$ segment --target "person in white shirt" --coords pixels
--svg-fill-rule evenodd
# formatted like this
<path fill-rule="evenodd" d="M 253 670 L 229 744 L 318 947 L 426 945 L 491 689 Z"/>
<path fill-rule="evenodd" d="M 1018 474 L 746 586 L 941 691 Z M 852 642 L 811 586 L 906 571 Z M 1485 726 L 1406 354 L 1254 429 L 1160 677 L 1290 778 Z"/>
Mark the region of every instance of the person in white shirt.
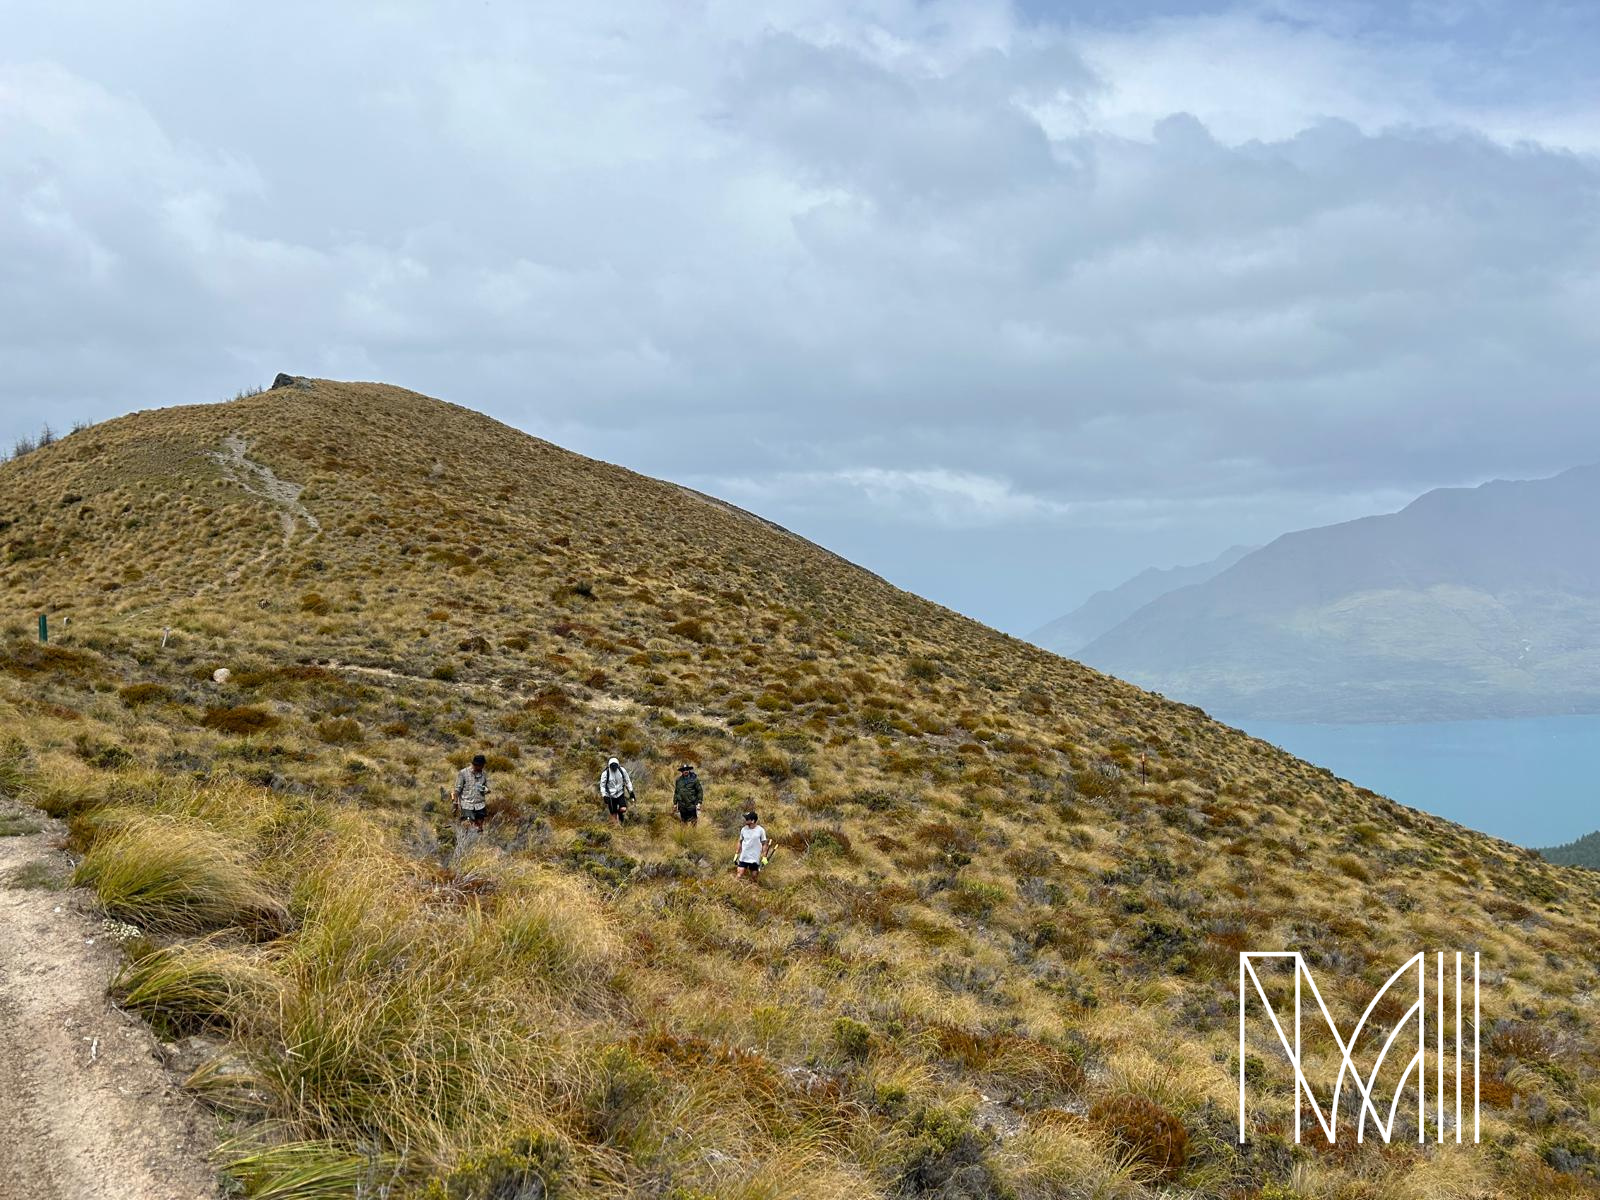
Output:
<path fill-rule="evenodd" d="M 758 814 L 753 810 L 744 813 L 744 824 L 738 835 L 738 848 L 736 856 L 736 876 L 755 879 L 767 861 L 771 842 L 766 831 L 758 822 Z"/>
<path fill-rule="evenodd" d="M 616 757 L 611 757 L 599 778 L 599 793 L 615 823 L 619 825 L 626 823 L 630 800 L 637 798 L 630 775 Z"/>

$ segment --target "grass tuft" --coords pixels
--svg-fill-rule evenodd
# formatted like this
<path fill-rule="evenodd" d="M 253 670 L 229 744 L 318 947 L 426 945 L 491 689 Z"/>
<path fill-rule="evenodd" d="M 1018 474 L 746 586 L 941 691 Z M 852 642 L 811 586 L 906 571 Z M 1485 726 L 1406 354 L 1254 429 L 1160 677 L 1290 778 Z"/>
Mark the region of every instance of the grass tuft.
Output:
<path fill-rule="evenodd" d="M 287 909 L 255 872 L 241 846 L 223 834 L 176 819 L 136 816 L 112 823 L 109 831 L 94 843 L 73 876 L 73 884 L 93 887 L 109 915 L 154 933 L 178 936 L 199 934 L 232 927 L 268 932 L 281 929 L 287 924 Z"/>
<path fill-rule="evenodd" d="M 38 860 L 15 868 L 4 876 L 3 883 L 5 887 L 13 889 L 34 889 L 54 891 L 59 890 L 63 887 L 62 873 L 46 861 Z"/>
<path fill-rule="evenodd" d="M 112 983 L 111 991 L 126 1007 L 140 1013 L 168 1038 L 206 1032 L 222 1031 L 236 1024 L 244 1024 L 277 994 L 274 975 L 249 963 L 237 952 L 204 943 L 194 945 L 178 944 L 149 951 L 124 966 Z"/>
<path fill-rule="evenodd" d="M 235 1180 L 251 1200 L 347 1200 L 351 1197 L 384 1194 L 377 1188 L 394 1174 L 393 1162 L 384 1156 L 357 1154 L 331 1141 L 292 1141 L 242 1154 L 235 1148 L 224 1162 L 224 1171 Z"/>
<path fill-rule="evenodd" d="M 38 833 L 44 827 L 38 822 L 20 814 L 0 814 L 0 837 L 11 837 L 26 836 Z"/>

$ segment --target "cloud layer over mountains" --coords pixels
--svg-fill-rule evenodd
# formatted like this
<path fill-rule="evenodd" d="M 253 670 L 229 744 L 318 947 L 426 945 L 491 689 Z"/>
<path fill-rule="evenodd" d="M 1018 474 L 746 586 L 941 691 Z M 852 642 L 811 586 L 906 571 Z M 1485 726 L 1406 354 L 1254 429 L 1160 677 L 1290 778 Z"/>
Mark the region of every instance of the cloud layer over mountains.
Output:
<path fill-rule="evenodd" d="M 1391 506 L 1431 484 L 1549 471 L 1596 456 L 1600 217 L 1594 94 L 1572 85 L 1596 30 L 1561 6 L 1440 5 L 1121 11 L 898 2 L 494 7 L 280 5 L 252 12 L 173 2 L 122 10 L 72 1 L 14 4 L 0 61 L 0 436 L 142 405 L 216 399 L 279 371 L 387 380 L 467 401 L 554 441 L 746 502 L 977 616 L 1024 629 L 1137 567 Z M 949 579 L 949 551 L 988 567 L 1036 554 L 1036 602 L 996 583 Z"/>

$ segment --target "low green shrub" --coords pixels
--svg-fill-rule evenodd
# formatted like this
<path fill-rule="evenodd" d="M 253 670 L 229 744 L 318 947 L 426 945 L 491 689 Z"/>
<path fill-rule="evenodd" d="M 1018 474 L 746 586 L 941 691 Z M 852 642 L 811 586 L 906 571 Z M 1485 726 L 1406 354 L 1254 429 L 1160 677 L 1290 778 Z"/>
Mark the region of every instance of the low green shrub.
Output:
<path fill-rule="evenodd" d="M 860 1061 L 868 1057 L 872 1044 L 872 1032 L 870 1027 L 863 1023 L 847 1016 L 840 1016 L 833 1021 L 833 1041 L 846 1058 Z"/>
<path fill-rule="evenodd" d="M 359 722 L 350 718 L 334 718 L 319 722 L 315 729 L 320 740 L 331 745 L 353 745 L 364 741 L 364 732 Z"/>
<path fill-rule="evenodd" d="M 37 822 L 19 814 L 0 814 L 0 838 L 7 837 L 27 836 L 41 831 L 42 826 Z"/>
<path fill-rule="evenodd" d="M 555 1200 L 566 1193 L 561 1181 L 568 1168 L 569 1154 L 564 1144 L 555 1138 L 541 1133 L 515 1138 L 507 1148 L 466 1158 L 444 1179 L 433 1181 L 422 1194 L 422 1200 Z"/>

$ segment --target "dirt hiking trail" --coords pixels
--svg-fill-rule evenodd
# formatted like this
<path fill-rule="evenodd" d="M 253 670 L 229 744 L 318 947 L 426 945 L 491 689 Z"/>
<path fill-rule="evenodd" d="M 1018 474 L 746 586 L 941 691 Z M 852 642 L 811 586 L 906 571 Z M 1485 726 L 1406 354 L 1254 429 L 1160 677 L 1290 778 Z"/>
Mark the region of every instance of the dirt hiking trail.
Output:
<path fill-rule="evenodd" d="M 216 1175 L 205 1159 L 212 1142 L 209 1118 L 178 1089 L 159 1058 L 156 1041 L 140 1021 L 110 1006 L 105 990 L 119 963 L 120 950 L 83 892 L 63 888 L 71 865 L 54 847 L 62 833 L 60 824 L 0 797 L 0 1115 L 0 1200 L 209 1200 L 217 1195 Z M 2 836 L 16 829 L 38 831 Z"/>
<path fill-rule="evenodd" d="M 210 455 L 223 469 L 224 478 L 238 484 L 249 494 L 267 499 L 278 508 L 280 524 L 284 534 L 284 547 L 290 547 L 302 521 L 309 529 L 308 538 L 321 532 L 320 522 L 300 500 L 304 485 L 280 479 L 269 467 L 248 458 L 249 443 L 242 435 L 233 434 L 224 439 L 224 450 Z"/>

